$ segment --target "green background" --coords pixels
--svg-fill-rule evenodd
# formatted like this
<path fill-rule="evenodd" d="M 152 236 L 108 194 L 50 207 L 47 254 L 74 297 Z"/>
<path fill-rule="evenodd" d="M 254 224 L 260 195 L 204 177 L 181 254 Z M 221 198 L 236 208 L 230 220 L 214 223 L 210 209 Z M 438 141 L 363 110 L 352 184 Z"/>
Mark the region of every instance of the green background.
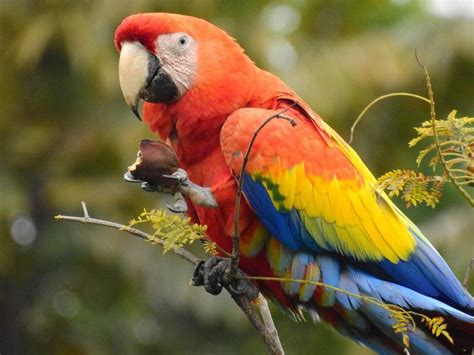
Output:
<path fill-rule="evenodd" d="M 118 81 L 118 55 L 113 46 L 114 29 L 126 15 L 138 12 L 164 11 L 184 13 L 204 18 L 224 28 L 237 39 L 259 66 L 278 74 L 344 137 L 348 138 L 350 125 L 367 103 L 379 95 L 400 90 L 426 95 L 423 74 L 415 59 L 415 49 L 432 76 L 439 116 L 445 116 L 455 107 L 463 117 L 474 112 L 473 91 L 474 55 L 472 18 L 434 16 L 424 2 L 400 0 L 321 1 L 159 1 L 155 0 L 55 1 L 0 0 L 0 354 L 264 354 L 264 347 L 245 318 L 226 293 L 216 298 L 188 285 L 193 268 L 172 255 L 162 255 L 159 249 L 126 234 L 98 227 L 54 221 L 55 214 L 81 214 L 80 201 L 86 201 L 93 216 L 125 223 L 145 208 L 157 207 L 159 198 L 123 181 L 122 174 L 134 159 L 139 139 L 154 137 L 133 116 L 121 97 Z M 396 98 L 379 104 L 367 114 L 356 133 L 354 146 L 377 177 L 393 168 L 415 168 L 416 151 L 406 146 L 415 133 L 412 128 L 428 118 L 428 105 L 410 98 Z M 446 189 L 439 208 L 418 207 L 407 211 L 445 257 L 460 278 L 472 251 L 473 212 L 451 186 Z M 366 354 L 371 352 L 343 338 L 322 324 L 297 324 L 275 309 L 274 316 L 287 354 Z"/>

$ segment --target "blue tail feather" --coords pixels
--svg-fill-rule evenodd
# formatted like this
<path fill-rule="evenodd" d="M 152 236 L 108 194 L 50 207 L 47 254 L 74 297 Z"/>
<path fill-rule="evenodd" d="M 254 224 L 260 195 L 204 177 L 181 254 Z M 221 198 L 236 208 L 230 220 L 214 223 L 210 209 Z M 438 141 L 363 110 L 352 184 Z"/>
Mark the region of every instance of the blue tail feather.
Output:
<path fill-rule="evenodd" d="M 403 334 L 394 332 L 393 327 L 395 319 L 389 317 L 390 315 L 386 309 L 373 304 L 366 303 L 362 305 L 361 309 L 364 313 L 381 332 L 386 336 L 395 341 L 399 344 L 403 344 L 402 335 Z M 433 340 L 433 338 L 427 336 L 420 328 L 414 329 L 413 328 L 406 332 L 409 338 L 409 348 L 412 353 L 417 354 L 443 355 L 447 354 L 451 354 L 451 352 L 438 342 Z"/>
<path fill-rule="evenodd" d="M 377 265 L 392 278 L 395 283 L 405 286 L 427 296 L 435 298 L 456 308 L 474 311 L 474 300 L 470 294 L 466 291 L 443 259 L 419 231 L 410 230 L 416 239 L 417 247 L 414 253 L 409 260 L 399 262 L 394 264 L 386 260 Z"/>
<path fill-rule="evenodd" d="M 436 312 L 445 315 L 451 316 L 463 322 L 474 323 L 474 317 L 462 311 L 431 297 L 425 295 L 417 292 L 409 288 L 381 280 L 353 268 L 348 268 L 354 282 L 358 285 L 360 291 L 370 296 L 378 298 L 387 303 L 394 304 L 404 308 Z"/>

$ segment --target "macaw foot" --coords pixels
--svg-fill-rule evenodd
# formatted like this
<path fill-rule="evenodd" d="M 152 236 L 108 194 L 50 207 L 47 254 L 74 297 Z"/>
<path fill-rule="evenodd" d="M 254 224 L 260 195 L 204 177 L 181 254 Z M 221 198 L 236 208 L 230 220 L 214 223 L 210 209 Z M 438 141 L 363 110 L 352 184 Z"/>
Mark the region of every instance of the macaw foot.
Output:
<path fill-rule="evenodd" d="M 177 190 L 184 196 L 188 198 L 195 204 L 200 206 L 210 208 L 214 208 L 218 206 L 213 196 L 210 188 L 203 187 L 196 184 L 189 180 L 188 176 L 185 170 L 178 168 L 177 171 L 170 175 L 163 175 L 164 178 L 176 179 Z"/>
<path fill-rule="evenodd" d="M 224 286 L 232 296 L 245 295 L 249 300 L 253 300 L 257 298 L 259 292 L 255 285 L 249 280 L 238 277 L 243 276 L 242 272 L 238 271 L 236 277 L 234 277 L 228 282 L 223 281 L 228 277 L 232 259 L 214 256 L 205 261 L 201 261 L 196 267 L 193 274 L 192 283 L 193 286 L 203 286 L 207 292 L 213 295 L 218 295 Z"/>
<path fill-rule="evenodd" d="M 164 204 L 166 205 L 167 209 L 174 213 L 186 213 L 188 208 L 187 205 L 186 201 L 184 197 L 180 192 L 177 192 L 173 194 L 174 200 L 172 206 L 168 203 Z"/>
<path fill-rule="evenodd" d="M 151 183 L 151 182 L 139 180 L 133 177 L 133 175 L 129 172 L 125 173 L 124 178 L 127 182 L 137 183 L 141 183 L 141 188 L 147 192 L 159 192 L 171 194 L 175 197 L 173 205 L 165 204 L 170 211 L 177 213 L 183 213 L 187 211 L 187 205 L 184 197 L 189 198 L 194 203 L 200 206 L 211 208 L 217 207 L 217 204 L 211 192 L 210 188 L 202 187 L 189 180 L 186 171 L 182 169 L 179 169 L 170 175 L 162 175 L 161 178 L 165 185 Z"/>
<path fill-rule="evenodd" d="M 184 197 L 180 191 L 179 193 L 179 187 L 175 185 L 171 187 L 170 186 L 169 182 L 173 182 L 176 184 L 180 183 L 179 179 L 171 176 L 166 176 L 168 185 L 166 186 L 158 184 L 154 184 L 149 182 L 137 179 L 129 172 L 124 173 L 124 180 L 128 182 L 135 183 L 140 183 L 143 190 L 147 192 L 156 192 L 165 193 L 173 195 L 174 199 L 172 204 L 166 203 L 166 207 L 173 213 L 186 213 L 188 208 Z"/>
<path fill-rule="evenodd" d="M 212 193 L 210 188 L 200 186 L 196 184 L 189 180 L 186 180 L 186 183 L 180 184 L 179 190 L 182 194 L 188 198 L 196 205 L 208 208 L 217 208 L 217 203 Z"/>

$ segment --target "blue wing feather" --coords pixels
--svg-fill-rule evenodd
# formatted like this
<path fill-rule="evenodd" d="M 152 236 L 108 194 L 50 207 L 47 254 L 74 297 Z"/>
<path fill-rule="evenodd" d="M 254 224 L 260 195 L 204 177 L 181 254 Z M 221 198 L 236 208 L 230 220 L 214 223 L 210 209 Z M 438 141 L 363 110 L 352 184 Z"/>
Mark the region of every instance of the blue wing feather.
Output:
<path fill-rule="evenodd" d="M 417 292 L 440 300 L 454 307 L 470 310 L 474 310 L 474 300 L 462 286 L 443 259 L 422 235 L 417 230 L 410 230 L 416 239 L 417 245 L 416 249 L 408 261 L 400 261 L 395 264 L 387 260 L 375 263 L 367 263 L 368 267 L 378 273 L 382 272 L 388 276 L 388 281 L 410 288 Z M 270 233 L 275 236 L 278 240 L 292 251 L 303 251 L 315 253 L 334 253 L 334 250 L 326 250 L 319 246 L 301 221 L 300 213 L 295 209 L 288 211 L 279 211 L 274 207 L 273 203 L 264 186 L 249 175 L 244 173 L 244 181 L 243 190 L 246 197 L 253 209 Z M 346 260 L 351 261 L 350 257 L 346 256 Z"/>
<path fill-rule="evenodd" d="M 451 305 L 474 310 L 474 299 L 468 294 L 459 281 L 454 275 L 447 264 L 432 246 L 421 236 L 419 236 L 417 232 L 412 230 L 417 243 L 417 248 L 408 261 L 401 261 L 396 264 L 385 261 L 379 263 L 379 267 L 385 271 L 392 279 L 401 285 L 408 287 L 428 296 L 436 298 Z"/>

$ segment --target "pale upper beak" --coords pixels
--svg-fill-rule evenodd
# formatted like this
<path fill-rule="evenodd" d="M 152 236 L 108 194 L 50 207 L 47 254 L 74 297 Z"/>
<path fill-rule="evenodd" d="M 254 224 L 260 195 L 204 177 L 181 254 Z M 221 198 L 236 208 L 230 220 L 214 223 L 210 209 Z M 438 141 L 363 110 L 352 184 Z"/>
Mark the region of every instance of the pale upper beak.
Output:
<path fill-rule="evenodd" d="M 138 105 L 140 100 L 156 103 L 167 103 L 175 100 L 179 95 L 177 87 L 169 75 L 163 70 L 159 58 L 154 54 L 150 52 L 142 45 L 138 42 L 129 42 L 127 41 L 122 43 L 119 62 L 119 76 L 120 86 L 125 100 L 127 104 L 138 118 L 141 120 L 138 109 Z"/>
<path fill-rule="evenodd" d="M 124 42 L 120 53 L 119 66 L 119 77 L 120 85 L 125 101 L 139 119 L 138 107 L 139 95 L 148 75 L 148 52 L 142 45 L 137 42 Z"/>

